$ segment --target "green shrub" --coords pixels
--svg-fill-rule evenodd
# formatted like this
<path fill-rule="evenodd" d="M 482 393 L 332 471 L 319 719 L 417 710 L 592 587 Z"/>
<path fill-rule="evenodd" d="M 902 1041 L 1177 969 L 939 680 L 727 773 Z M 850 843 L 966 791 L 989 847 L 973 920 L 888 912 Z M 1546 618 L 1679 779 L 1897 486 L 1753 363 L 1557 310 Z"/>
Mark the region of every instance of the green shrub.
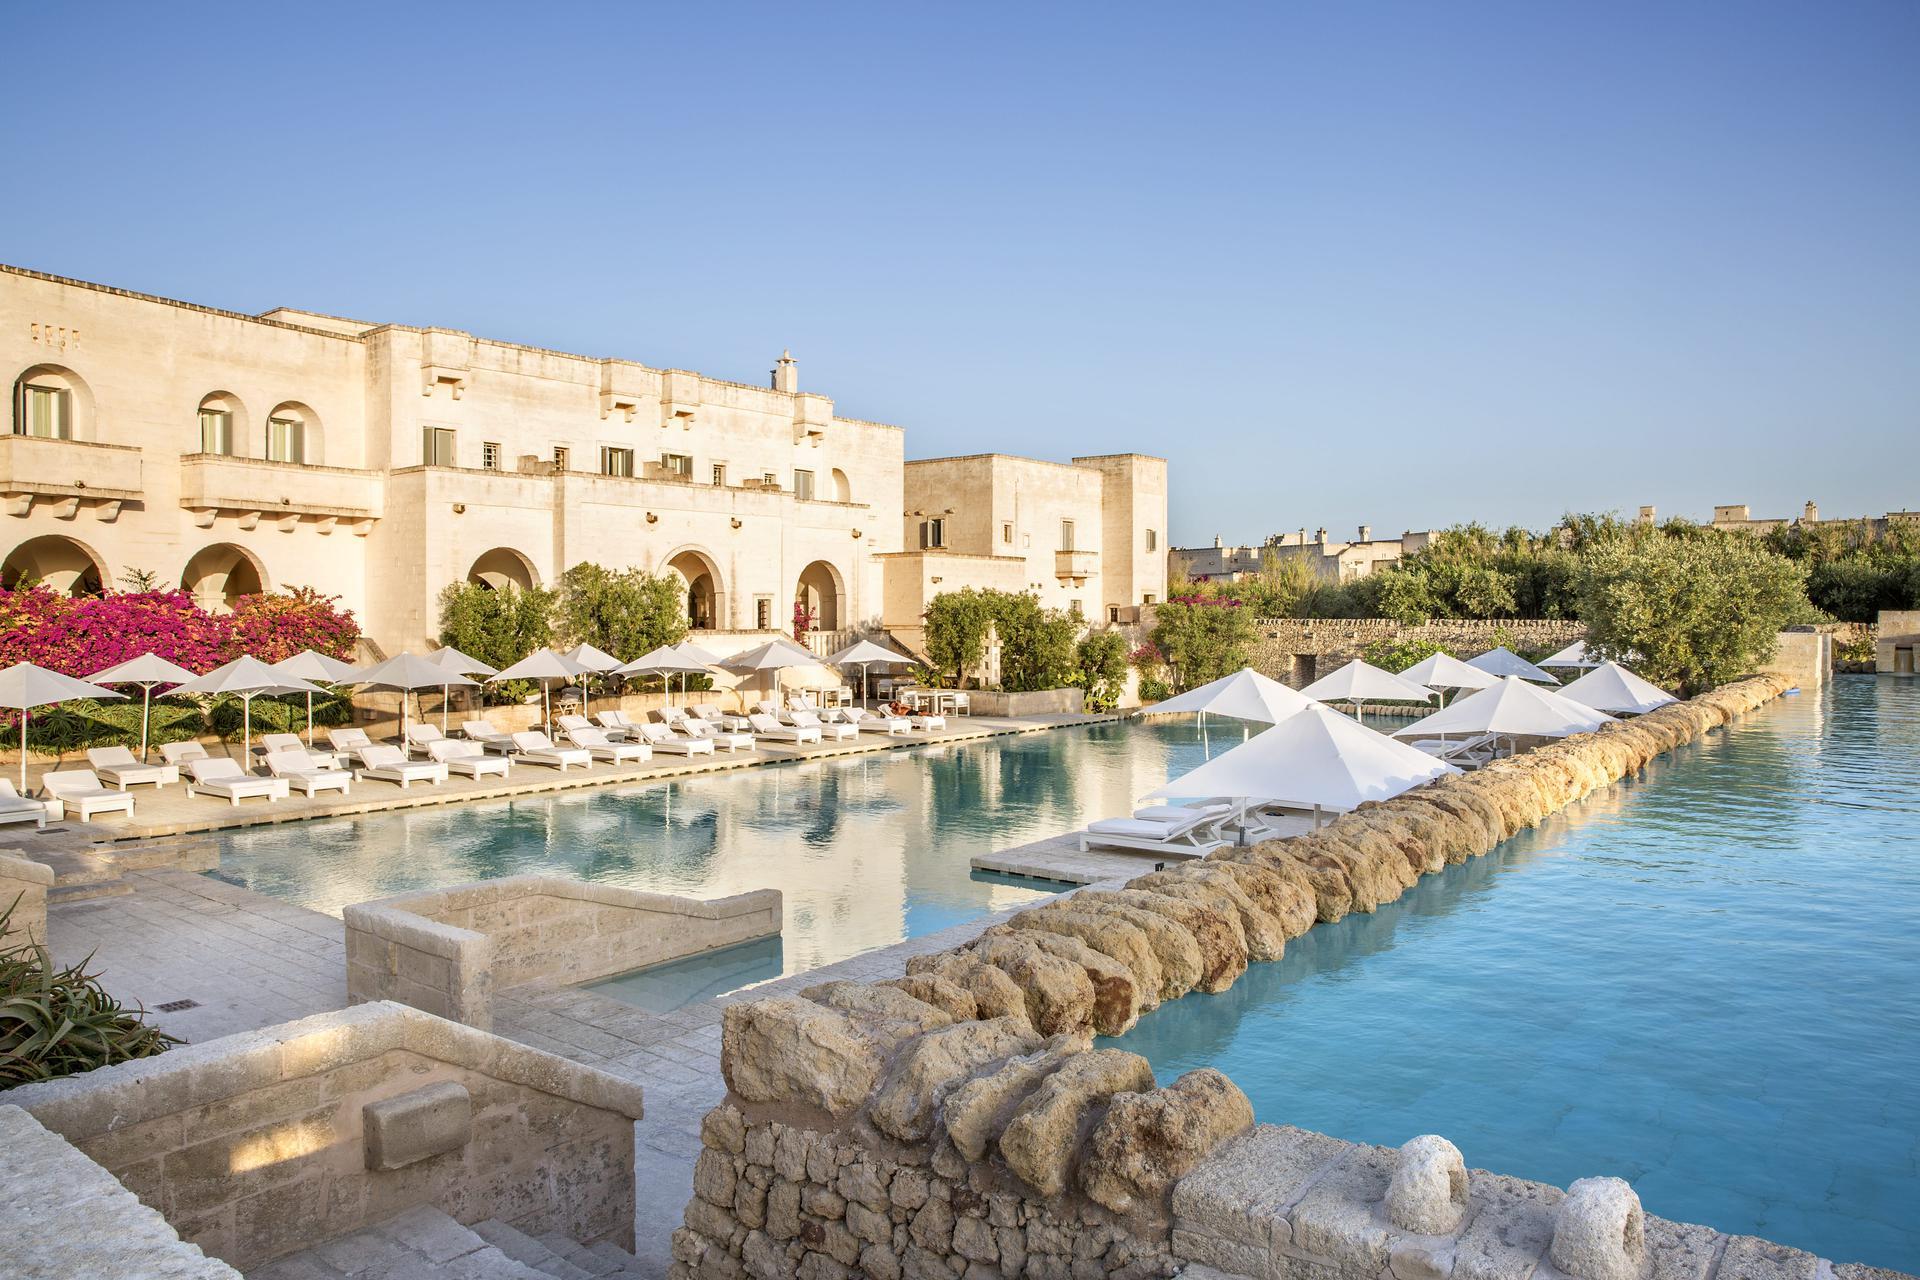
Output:
<path fill-rule="evenodd" d="M 1361 655 L 1366 662 L 1391 672 L 1401 672 L 1437 653 L 1448 653 L 1444 646 L 1428 640 L 1409 639 L 1377 642 L 1364 648 Z"/>
<path fill-rule="evenodd" d="M 1091 632 L 1075 647 L 1075 668 L 1067 678 L 1068 685 L 1084 689 L 1087 710 L 1105 713 L 1115 708 L 1124 689 L 1128 668 L 1128 651 L 1125 637 L 1118 631 Z"/>
<path fill-rule="evenodd" d="M 1202 586 L 1195 586 L 1157 606 L 1151 642 L 1163 657 L 1176 688 L 1184 691 L 1228 675 L 1249 665 L 1249 649 L 1255 635 L 1250 609 L 1232 598 L 1207 593 Z"/>
<path fill-rule="evenodd" d="M 1075 670 L 1075 641 L 1083 624 L 1079 618 L 1060 610 L 1043 608 L 1034 594 L 969 588 L 936 595 L 926 609 L 926 649 L 944 678 L 950 673 L 956 687 L 964 686 L 968 673 L 984 663 L 988 636 L 997 636 L 999 643 L 1000 687 L 1010 693 L 1064 687 Z"/>
<path fill-rule="evenodd" d="M 98 975 L 85 972 L 86 960 L 72 967 L 58 967 L 44 947 L 30 940 L 18 945 L 0 943 L 0 1089 L 72 1075 L 115 1063 L 153 1056 L 182 1041 L 144 1022 L 144 1009 L 130 1011 L 98 984 Z M 0 912 L 0 935 L 18 903 L 17 899 Z"/>
<path fill-rule="evenodd" d="M 589 644 L 626 661 L 663 646 L 677 644 L 687 636 L 689 628 L 684 607 L 684 584 L 673 574 L 654 575 L 635 569 L 614 570 L 586 561 L 567 570 L 560 578 L 553 602 L 552 630 L 564 645 Z"/>
<path fill-rule="evenodd" d="M 1167 681 L 1158 677 L 1143 674 L 1139 680 L 1138 691 L 1142 703 L 1153 703 L 1163 701 L 1173 696 L 1174 690 Z"/>
<path fill-rule="evenodd" d="M 552 641 L 555 592 L 540 588 L 496 590 L 476 582 L 450 583 L 440 595 L 440 643 L 502 670 Z M 513 704 L 540 690 L 536 681 L 510 681 L 504 684 L 481 684 L 481 695 L 489 705 Z"/>

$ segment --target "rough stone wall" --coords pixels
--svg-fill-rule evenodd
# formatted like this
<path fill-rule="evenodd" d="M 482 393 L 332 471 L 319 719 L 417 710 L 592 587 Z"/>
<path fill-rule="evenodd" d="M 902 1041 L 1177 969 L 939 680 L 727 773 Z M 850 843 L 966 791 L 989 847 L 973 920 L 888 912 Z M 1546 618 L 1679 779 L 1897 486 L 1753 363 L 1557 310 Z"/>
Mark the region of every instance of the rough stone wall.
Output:
<path fill-rule="evenodd" d="M 1251 664 L 1265 675 L 1299 687 L 1363 655 L 1366 648 L 1379 643 L 1426 641 L 1440 645 L 1459 658 L 1471 657 L 1504 641 L 1522 648 L 1560 648 L 1585 637 L 1586 627 L 1577 621 L 1528 619 L 1510 620 L 1440 620 L 1409 627 L 1386 619 L 1257 619 Z M 1296 658 L 1312 658 L 1312 663 L 1296 662 Z"/>
<path fill-rule="evenodd" d="M 498 1217 L 531 1234 L 557 1230 L 582 1243 L 604 1238 L 631 1248 L 634 1217 L 634 1121 L 641 1117 L 640 1086 L 557 1057 L 394 1004 L 372 1004 L 172 1050 L 166 1054 L 14 1090 L 6 1097 L 109 1172 L 195 1245 L 243 1270 L 430 1203 L 466 1224 Z M 422 1122 L 406 1137 L 403 1125 L 378 1133 L 397 1108 L 412 1109 Z"/>
<path fill-rule="evenodd" d="M 675 1239 L 676 1277 L 844 1276 L 857 1266 L 874 1275 L 1149 1276 L 1197 1259 L 1172 1232 L 1176 1218 L 1205 1216 L 1173 1188 L 1227 1158 L 1221 1147 L 1253 1126 L 1248 1100 L 1223 1074 L 1202 1068 L 1159 1088 L 1145 1059 L 1118 1049 L 1091 1049 L 1091 1034 L 1120 1035 L 1164 999 L 1228 989 L 1253 961 L 1275 960 L 1306 929 L 1395 900 L 1423 876 L 1484 853 L 1567 804 L 1780 695 L 1788 682 L 1764 675 L 1355 810 L 1310 834 L 1230 850 L 1138 877 L 1121 890 L 1085 889 L 1021 913 L 952 951 L 913 958 L 904 977 L 876 983 L 832 982 L 792 995 L 730 1006 L 724 1016 L 722 1065 L 729 1099 L 709 1114 L 695 1198 Z M 1355 1168 L 1319 1191 L 1333 1222 L 1374 1213 L 1379 1197 Z M 894 1205 L 891 1191 L 905 1169 L 945 1186 L 944 1202 L 915 1233 L 927 1203 Z M 1383 1275 L 1389 1257 L 1377 1249 L 1360 1266 L 1246 1271 L 1247 1275 Z M 845 1193 L 844 1169 L 885 1169 L 885 1203 Z M 1307 1257 L 1343 1257 L 1302 1237 Z M 1065 1229 L 1064 1251 L 1034 1246 L 1026 1228 L 1044 1245 Z"/>
<path fill-rule="evenodd" d="M 51 866 L 20 856 L 18 851 L 0 850 L 0 913 L 12 908 L 4 932 L 0 934 L 0 946 L 18 945 L 26 936 L 45 944 L 46 938 L 46 895 L 56 877 Z"/>
<path fill-rule="evenodd" d="M 344 909 L 350 1000 L 391 999 L 483 1029 L 490 1028 L 494 990 L 539 980 L 575 984 L 781 932 L 783 899 L 777 890 L 760 890 L 709 901 L 547 876 L 527 875 L 402 895 Z"/>

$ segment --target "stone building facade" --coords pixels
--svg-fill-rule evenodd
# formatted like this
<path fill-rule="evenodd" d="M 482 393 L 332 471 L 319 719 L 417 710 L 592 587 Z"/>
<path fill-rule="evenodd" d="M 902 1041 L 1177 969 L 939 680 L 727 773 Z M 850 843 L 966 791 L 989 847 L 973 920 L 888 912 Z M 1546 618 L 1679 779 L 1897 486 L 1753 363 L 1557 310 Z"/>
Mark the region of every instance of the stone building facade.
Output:
<path fill-rule="evenodd" d="M 1323 526 L 1309 535 L 1307 528 L 1272 535 L 1257 546 L 1225 546 L 1217 537 L 1212 547 L 1174 549 L 1171 553 L 1172 574 L 1194 581 L 1237 582 L 1257 575 L 1269 565 L 1293 560 L 1303 564 L 1317 577 L 1328 582 L 1343 582 L 1374 573 L 1427 546 L 1433 535 L 1429 532 L 1407 532 L 1395 538 L 1374 538 L 1371 526 L 1359 525 L 1354 540 L 1343 541 L 1332 538 Z"/>
<path fill-rule="evenodd" d="M 289 309 L 246 315 L 0 266 L 0 361 L 11 395 L 8 433 L 0 436 L 0 581 L 36 579 L 73 592 L 112 588 L 133 571 L 188 590 L 211 607 L 250 592 L 302 584 L 341 598 L 384 651 L 425 645 L 438 628 L 437 596 L 451 582 L 546 586 L 582 560 L 680 575 L 695 628 L 720 632 L 787 630 L 798 601 L 825 634 L 881 622 L 888 574 L 902 543 L 907 467 L 901 428 L 839 416 L 830 397 L 800 388 L 796 361 L 783 354 L 766 387 L 498 341 L 455 330 L 372 323 Z M 1159 496 L 1149 525 L 1164 529 L 1165 463 L 1121 457 L 1057 470 L 1094 479 L 1051 499 L 1086 531 L 1089 557 L 1107 551 L 1106 521 L 1132 509 L 1125 475 Z M 989 563 L 937 575 L 951 585 L 1000 585 L 1000 566 Z M 1129 593 L 1162 591 L 1161 576 L 1121 576 Z M 942 501 L 965 511 L 988 505 L 988 495 L 961 491 Z M 1049 573 L 1018 578 L 1056 590 Z"/>

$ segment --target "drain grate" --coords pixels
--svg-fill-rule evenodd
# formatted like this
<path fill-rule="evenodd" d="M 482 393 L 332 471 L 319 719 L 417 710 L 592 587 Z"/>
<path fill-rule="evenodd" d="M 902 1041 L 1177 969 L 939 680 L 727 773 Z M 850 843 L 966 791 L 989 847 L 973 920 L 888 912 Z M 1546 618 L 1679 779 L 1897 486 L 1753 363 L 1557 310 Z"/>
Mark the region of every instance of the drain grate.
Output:
<path fill-rule="evenodd" d="M 171 1013 L 184 1011 L 200 1007 L 200 1002 L 193 999 L 180 999 L 158 1004 L 155 1008 L 156 1012 Z"/>

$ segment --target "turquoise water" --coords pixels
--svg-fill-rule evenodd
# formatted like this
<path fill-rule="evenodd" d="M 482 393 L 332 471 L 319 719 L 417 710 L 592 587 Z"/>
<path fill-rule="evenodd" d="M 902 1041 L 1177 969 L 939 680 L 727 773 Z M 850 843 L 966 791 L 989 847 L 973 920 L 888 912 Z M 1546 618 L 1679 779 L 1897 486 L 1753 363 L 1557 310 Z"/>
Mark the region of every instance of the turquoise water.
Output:
<path fill-rule="evenodd" d="M 1149 1056 L 1162 1080 L 1202 1064 L 1226 1070 L 1252 1098 L 1259 1118 L 1391 1146 L 1428 1131 L 1448 1136 L 1473 1165 L 1560 1185 L 1602 1173 L 1629 1179 L 1651 1213 L 1782 1241 L 1835 1258 L 1920 1272 L 1920 750 L 1920 681 L 1845 676 L 1828 693 L 1788 698 L 1465 865 L 1426 879 L 1397 904 L 1312 931 L 1224 994 L 1183 998 L 1146 1017 L 1120 1044 Z"/>
<path fill-rule="evenodd" d="M 1238 724 L 1201 728 L 1187 719 L 1129 725 L 1116 723 L 697 776 L 674 782 L 584 790 L 498 803 L 439 807 L 235 831 L 221 835 L 220 878 L 337 916 L 344 906 L 415 889 L 537 871 L 706 898 L 771 887 L 784 893 L 784 936 L 776 957 L 741 965 L 741 972 L 767 978 L 807 970 L 1044 896 L 1062 886 L 971 873 L 970 858 L 1069 831 L 1095 818 L 1128 813 L 1139 796 L 1244 737 Z M 642 1004 L 710 990 L 716 974 L 687 972 L 673 989 L 643 984 Z"/>

